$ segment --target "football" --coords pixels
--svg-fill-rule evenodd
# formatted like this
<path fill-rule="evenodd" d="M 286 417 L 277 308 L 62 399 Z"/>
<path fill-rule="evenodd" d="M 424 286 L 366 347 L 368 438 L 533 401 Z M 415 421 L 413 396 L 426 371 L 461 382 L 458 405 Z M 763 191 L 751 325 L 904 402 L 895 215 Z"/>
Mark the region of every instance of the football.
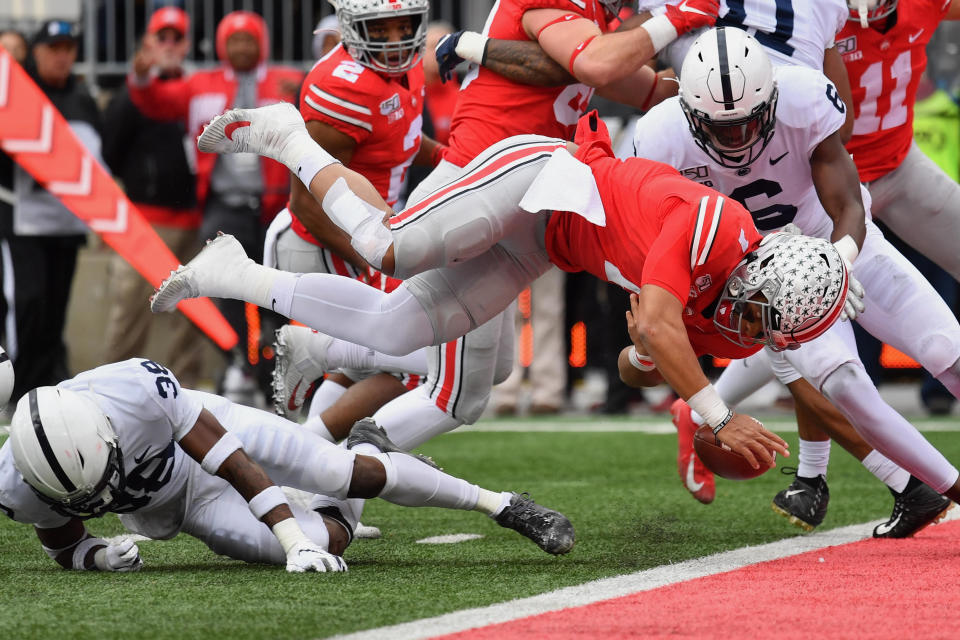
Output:
<path fill-rule="evenodd" d="M 718 441 L 709 425 L 701 425 L 694 434 L 694 448 L 697 455 L 706 467 L 719 476 L 733 480 L 746 480 L 760 476 L 770 468 L 762 465 L 758 469 L 754 469 L 744 457 Z"/>

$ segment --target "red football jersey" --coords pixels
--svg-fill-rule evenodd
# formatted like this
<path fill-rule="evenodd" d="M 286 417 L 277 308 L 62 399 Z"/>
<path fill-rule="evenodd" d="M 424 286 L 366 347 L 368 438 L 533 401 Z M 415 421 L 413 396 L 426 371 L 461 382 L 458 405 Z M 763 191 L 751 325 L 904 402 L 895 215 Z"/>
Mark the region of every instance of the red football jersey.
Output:
<path fill-rule="evenodd" d="M 869 182 L 885 175 L 898 167 L 905 157 L 913 139 L 913 119 L 916 94 L 920 78 L 926 66 L 926 46 L 950 4 L 950 0 L 900 0 L 895 14 L 887 20 L 894 25 L 885 32 L 860 27 L 859 22 L 849 21 L 836 38 L 836 45 L 843 57 L 851 85 L 855 110 L 854 134 L 847 146 L 854 159 L 862 182 Z"/>
<path fill-rule="evenodd" d="M 493 143 L 511 136 L 523 134 L 536 134 L 568 140 L 572 138 L 578 120 L 585 110 L 593 94 L 593 88 L 579 83 L 556 87 L 537 87 L 515 83 L 488 69 L 473 64 L 462 85 L 452 122 L 448 148 L 443 158 L 461 167 Z M 508 40 L 530 40 L 521 25 L 521 18 L 526 9 L 555 8 L 593 20 L 605 32 L 607 25 L 603 8 L 598 0 L 499 0 L 489 14 L 483 33 L 489 37 Z"/>
<path fill-rule="evenodd" d="M 748 212 L 738 203 L 709 188 L 686 179 L 668 165 L 640 158 L 621 161 L 614 157 L 609 144 L 601 142 L 582 144 L 575 157 L 591 167 L 605 211 L 606 223 L 602 228 L 573 213 L 555 212 L 547 226 L 546 243 L 551 260 L 562 269 L 573 272 L 584 270 L 599 278 L 637 293 L 644 284 L 655 284 L 673 293 L 684 305 L 683 319 L 691 344 L 698 355 L 710 354 L 723 357 L 743 358 L 759 350 L 761 345 L 745 348 L 728 341 L 714 328 L 712 311 L 729 275 L 748 252 L 757 248 L 761 239 Z"/>

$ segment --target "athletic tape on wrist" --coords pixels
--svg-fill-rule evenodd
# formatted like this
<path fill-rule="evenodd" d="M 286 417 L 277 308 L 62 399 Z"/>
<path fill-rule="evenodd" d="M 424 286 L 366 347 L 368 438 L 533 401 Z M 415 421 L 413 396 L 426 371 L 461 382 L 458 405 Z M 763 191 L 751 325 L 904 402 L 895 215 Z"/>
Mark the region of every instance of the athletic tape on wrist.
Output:
<path fill-rule="evenodd" d="M 655 52 L 658 52 L 679 36 L 676 28 L 666 15 L 660 15 L 652 18 L 643 23 L 640 28 L 645 29 L 649 36 Z"/>
<path fill-rule="evenodd" d="M 289 504 L 282 490 L 279 486 L 273 485 L 263 490 L 252 498 L 248 503 L 249 509 L 258 520 L 262 519 L 264 516 L 277 506 Z"/>
<path fill-rule="evenodd" d="M 90 550 L 98 546 L 104 548 L 108 545 L 106 541 L 97 537 L 88 537 L 76 545 L 72 557 L 72 566 L 74 570 L 88 570 L 92 568 L 85 566 L 85 559 Z M 95 561 L 94 566 L 97 566 Z"/>
<path fill-rule="evenodd" d="M 858 255 L 859 251 L 855 240 L 848 234 L 847 234 L 833 244 L 845 262 L 848 268 L 852 266 Z"/>
<path fill-rule="evenodd" d="M 646 356 L 640 356 L 635 346 L 631 346 L 628 352 L 628 360 L 633 367 L 641 371 L 646 372 L 656 369 L 656 366 L 654 362 Z"/>
<path fill-rule="evenodd" d="M 288 518 L 276 524 L 272 527 L 272 531 L 277 538 L 284 550 L 285 554 L 289 554 L 290 550 L 298 544 L 310 544 L 311 542 L 294 518 Z"/>
<path fill-rule="evenodd" d="M 702 417 L 707 424 L 713 428 L 718 429 L 719 424 L 721 428 L 731 416 L 732 412 L 723 401 L 712 384 L 708 384 L 703 388 L 692 396 L 687 401 L 688 405 Z"/>
<path fill-rule="evenodd" d="M 470 31 L 465 31 L 461 35 L 455 48 L 455 53 L 465 60 L 481 65 L 485 62 L 487 42 L 488 38 L 482 34 Z"/>
<path fill-rule="evenodd" d="M 243 447 L 242 443 L 236 436 L 229 432 L 227 432 L 211 447 L 201 462 L 202 469 L 211 475 L 215 475 L 225 460 L 233 453 Z"/>

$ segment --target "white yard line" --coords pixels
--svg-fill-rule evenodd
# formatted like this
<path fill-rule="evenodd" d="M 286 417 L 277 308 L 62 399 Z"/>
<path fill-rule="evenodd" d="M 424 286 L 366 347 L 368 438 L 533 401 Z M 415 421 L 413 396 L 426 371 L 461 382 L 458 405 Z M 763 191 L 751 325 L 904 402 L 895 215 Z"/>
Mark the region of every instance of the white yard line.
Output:
<path fill-rule="evenodd" d="M 751 565 L 869 538 L 879 520 L 786 539 L 771 543 L 728 551 L 705 557 L 616 577 L 598 580 L 534 596 L 478 608 L 468 609 L 430 618 L 333 637 L 342 640 L 379 640 L 383 638 L 394 640 L 418 640 L 462 631 L 573 607 L 577 607 L 702 577 L 739 569 Z M 960 508 L 953 508 L 943 521 L 960 519 Z"/>

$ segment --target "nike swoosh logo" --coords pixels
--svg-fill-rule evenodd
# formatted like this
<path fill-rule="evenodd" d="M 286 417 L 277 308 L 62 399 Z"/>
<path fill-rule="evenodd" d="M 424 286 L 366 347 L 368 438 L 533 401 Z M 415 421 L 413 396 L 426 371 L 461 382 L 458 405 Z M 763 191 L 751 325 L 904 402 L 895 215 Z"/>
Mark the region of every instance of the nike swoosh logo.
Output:
<path fill-rule="evenodd" d="M 276 302 L 276 298 L 272 298 L 271 306 L 271 310 L 275 312 L 276 312 L 276 307 L 275 309 Z"/>
<path fill-rule="evenodd" d="M 703 482 L 698 483 L 695 481 L 694 472 L 695 461 L 693 456 L 691 456 L 687 468 L 685 482 L 687 488 L 692 492 L 698 491 L 704 486 Z"/>
<path fill-rule="evenodd" d="M 789 153 L 789 151 L 788 151 L 786 152 L 785 152 L 780 156 L 776 158 L 771 158 L 769 161 L 770 165 L 773 166 L 775 165 Z"/>
<path fill-rule="evenodd" d="M 891 522 L 881 524 L 877 527 L 876 532 L 881 535 L 885 534 L 892 530 L 899 522 L 901 518 L 901 515 L 898 515 L 896 519 Z"/>
<path fill-rule="evenodd" d="M 150 451 L 150 450 L 149 446 L 138 458 L 138 456 L 134 456 L 134 463 L 139 464 L 145 460 Z"/>
<path fill-rule="evenodd" d="M 786 497 L 791 497 L 794 495 L 798 494 L 805 493 L 805 490 L 801 489 L 797 490 L 790 490 L 786 491 L 785 496 Z"/>
<path fill-rule="evenodd" d="M 926 29 L 921 29 L 917 32 L 909 36 L 908 39 L 911 44 L 917 40 L 924 31 Z"/>
<path fill-rule="evenodd" d="M 233 140 L 232 135 L 238 128 L 246 127 L 251 125 L 251 121 L 238 121 L 229 124 L 225 127 L 224 132 L 226 137 L 232 141 Z"/>

